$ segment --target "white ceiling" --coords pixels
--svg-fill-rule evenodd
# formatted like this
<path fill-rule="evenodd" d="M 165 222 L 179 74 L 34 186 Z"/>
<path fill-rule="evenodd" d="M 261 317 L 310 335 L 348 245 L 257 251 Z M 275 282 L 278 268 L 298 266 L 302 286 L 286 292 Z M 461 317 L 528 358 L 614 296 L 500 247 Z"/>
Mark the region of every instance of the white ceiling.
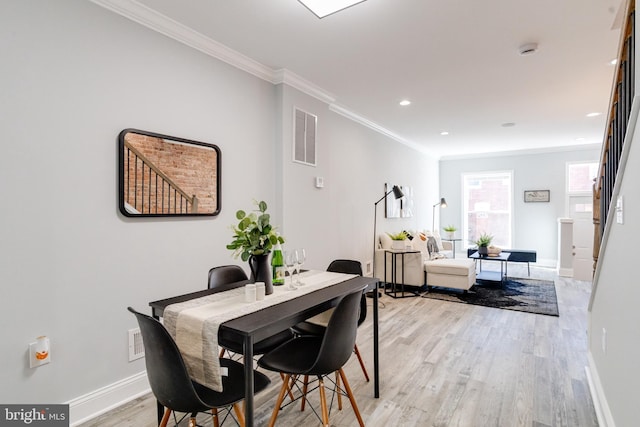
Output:
<path fill-rule="evenodd" d="M 274 70 L 286 69 L 317 86 L 331 98 L 334 108 L 342 109 L 371 122 L 396 138 L 438 157 L 528 149 L 538 149 L 602 143 L 614 69 L 609 62 L 617 56 L 619 33 L 618 0 L 369 0 L 320 20 L 296 0 L 138 0 L 137 5 L 147 7 Z M 536 54 L 519 56 L 518 47 L 528 42 L 536 42 L 540 46 Z M 407 107 L 398 106 L 399 101 L 406 98 L 413 103 Z M 587 118 L 589 112 L 602 112 L 599 117 Z M 502 127 L 507 122 L 515 123 L 514 127 Z"/>

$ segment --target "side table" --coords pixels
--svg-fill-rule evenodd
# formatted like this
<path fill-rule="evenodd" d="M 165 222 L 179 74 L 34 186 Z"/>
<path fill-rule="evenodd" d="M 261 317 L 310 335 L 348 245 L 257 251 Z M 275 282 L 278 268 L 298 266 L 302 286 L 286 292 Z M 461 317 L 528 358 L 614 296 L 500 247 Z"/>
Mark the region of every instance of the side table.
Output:
<path fill-rule="evenodd" d="M 403 298 L 420 296 L 416 291 L 405 291 L 404 278 L 405 265 L 404 264 L 404 258 L 405 254 L 414 253 L 421 253 L 417 250 L 403 250 L 385 249 L 384 252 L 385 256 L 384 257 L 385 266 L 384 271 L 386 282 L 387 276 L 387 255 L 391 255 L 391 282 L 388 283 L 391 285 L 391 290 L 388 290 L 385 285 L 385 294 L 386 294 L 394 298 Z M 398 284 L 397 273 L 398 256 L 400 256 L 402 267 L 401 281 Z"/>
<path fill-rule="evenodd" d="M 493 256 L 486 256 L 480 255 L 478 251 L 476 251 L 468 257 L 479 262 L 480 271 L 477 273 L 476 278 L 478 281 L 499 283 L 503 285 L 507 279 L 508 273 L 508 261 L 511 254 L 507 252 L 501 252 L 500 254 Z M 500 262 L 500 272 L 494 271 L 482 271 L 482 261 L 496 261 Z"/>
<path fill-rule="evenodd" d="M 452 258 L 454 258 L 455 260 L 456 252 L 456 242 L 461 241 L 463 240 L 460 238 L 441 238 L 441 240 L 451 242 L 452 244 L 452 252 L 453 250 Z"/>

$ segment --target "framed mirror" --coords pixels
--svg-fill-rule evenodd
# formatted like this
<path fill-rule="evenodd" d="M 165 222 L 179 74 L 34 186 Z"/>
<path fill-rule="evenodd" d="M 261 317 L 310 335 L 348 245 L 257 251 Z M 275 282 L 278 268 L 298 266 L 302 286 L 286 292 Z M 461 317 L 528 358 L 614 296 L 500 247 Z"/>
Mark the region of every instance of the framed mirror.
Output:
<path fill-rule="evenodd" d="M 119 209 L 122 214 L 128 217 L 213 216 L 221 212 L 220 191 L 221 152 L 217 145 L 133 129 L 124 129 L 118 136 L 119 154 Z"/>

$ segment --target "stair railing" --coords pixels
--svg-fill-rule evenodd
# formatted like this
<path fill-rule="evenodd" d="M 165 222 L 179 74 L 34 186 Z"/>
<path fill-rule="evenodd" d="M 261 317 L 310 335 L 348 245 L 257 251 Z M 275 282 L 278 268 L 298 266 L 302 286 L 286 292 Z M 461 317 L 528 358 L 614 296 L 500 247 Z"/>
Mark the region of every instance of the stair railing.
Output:
<path fill-rule="evenodd" d="M 627 5 L 626 21 L 622 32 L 617 64 L 617 68 L 611 98 L 608 122 L 605 135 L 598 175 L 595 180 L 593 197 L 594 203 L 594 223 L 595 227 L 594 248 L 594 270 L 596 265 L 609 211 L 612 207 L 613 194 L 629 123 L 635 91 L 635 0 L 630 0 Z"/>
<path fill-rule="evenodd" d="M 198 200 L 195 195 L 190 196 L 184 191 L 170 178 L 158 168 L 155 164 L 129 143 L 124 141 L 125 151 L 125 202 L 129 204 L 139 213 L 150 214 L 173 214 L 198 213 Z"/>

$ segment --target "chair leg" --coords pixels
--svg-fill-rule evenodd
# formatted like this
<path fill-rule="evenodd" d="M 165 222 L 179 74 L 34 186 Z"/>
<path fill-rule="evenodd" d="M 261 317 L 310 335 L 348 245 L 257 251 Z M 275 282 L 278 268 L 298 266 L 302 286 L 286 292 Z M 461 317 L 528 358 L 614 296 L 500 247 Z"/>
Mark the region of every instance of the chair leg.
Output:
<path fill-rule="evenodd" d="M 338 405 L 338 409 L 342 411 L 342 394 L 340 391 L 340 379 L 338 371 L 336 371 L 335 374 L 336 380 L 335 378 L 337 397 Z"/>
<path fill-rule="evenodd" d="M 166 408 L 160 424 L 160 427 L 166 427 L 172 411 L 171 409 Z"/>
<path fill-rule="evenodd" d="M 304 376 L 303 385 L 302 395 L 303 394 L 301 401 L 302 399 L 301 406 L 301 411 L 304 411 L 307 398 L 306 399 L 308 388 L 308 381 L 309 377 L 310 376 L 306 375 Z"/>
<path fill-rule="evenodd" d="M 221 348 L 219 354 L 219 358 L 222 358 L 223 357 L 225 352 L 225 348 Z"/>
<path fill-rule="evenodd" d="M 361 427 L 366 427 L 363 421 L 356 402 L 351 389 L 349 385 L 345 374 L 342 368 L 339 371 L 339 373 L 350 401 L 355 414 Z"/>
<path fill-rule="evenodd" d="M 291 401 L 294 401 L 294 397 L 291 390 L 291 388 L 288 384 L 287 388 L 287 392 Z M 281 379 L 282 379 L 284 383 L 284 374 L 280 372 Z M 286 382 L 285 383 L 286 385 Z"/>
<path fill-rule="evenodd" d="M 189 417 L 188 427 L 197 427 L 197 424 L 195 414 L 192 414 L 190 418 Z"/>
<path fill-rule="evenodd" d="M 329 418 L 327 405 L 326 400 L 326 396 L 324 384 L 322 377 L 319 377 L 319 388 L 321 404 L 322 412 L 322 418 L 323 426 L 325 427 L 329 427 L 329 422 L 328 418 Z"/>
<path fill-rule="evenodd" d="M 240 426 L 241 427 L 245 427 L 245 422 L 243 410 L 238 403 L 233 404 L 233 409 L 237 419 Z"/>
<path fill-rule="evenodd" d="M 369 376 L 358 348 L 357 344 L 355 345 L 354 346 L 354 351 L 357 357 L 365 377 L 366 381 L 368 382 L 370 381 Z"/>
<path fill-rule="evenodd" d="M 271 418 L 268 425 L 269 427 L 273 427 L 277 418 L 280 407 L 283 401 L 288 388 L 289 380 L 291 376 L 290 374 L 286 374 L 280 392 L 273 410 Z"/>
<path fill-rule="evenodd" d="M 213 426 L 215 427 L 219 427 L 219 420 L 217 408 L 214 408 L 211 410 L 212 414 L 212 418 Z"/>

